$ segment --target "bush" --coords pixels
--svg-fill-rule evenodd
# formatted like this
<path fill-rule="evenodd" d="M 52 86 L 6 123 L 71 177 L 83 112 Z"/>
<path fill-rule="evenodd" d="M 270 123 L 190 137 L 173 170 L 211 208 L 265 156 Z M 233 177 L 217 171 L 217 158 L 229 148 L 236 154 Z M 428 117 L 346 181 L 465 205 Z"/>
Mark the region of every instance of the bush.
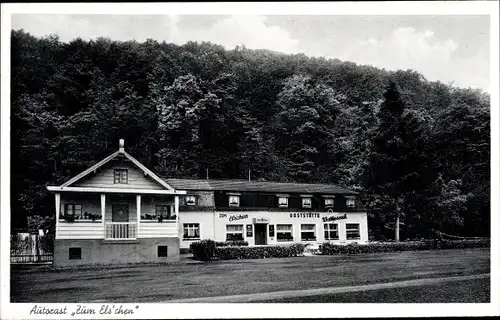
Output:
<path fill-rule="evenodd" d="M 205 240 L 201 240 L 203 241 L 194 242 L 190 244 L 189 252 L 194 254 L 193 255 L 196 259 L 196 256 L 195 251 L 199 253 L 200 247 L 201 246 L 207 246 L 209 242 L 206 241 L 210 241 L 214 242 L 215 247 L 233 247 L 248 246 L 248 242 L 246 241 L 241 240 L 235 241 L 221 241 Z"/>
<path fill-rule="evenodd" d="M 248 242 L 247 241 L 239 240 L 233 240 L 231 241 L 215 242 L 216 247 L 233 247 L 248 246 Z"/>
<path fill-rule="evenodd" d="M 455 249 L 478 248 L 486 248 L 490 247 L 490 239 L 467 239 L 465 240 L 454 240 L 442 241 L 438 241 L 438 248 L 443 249 Z"/>
<path fill-rule="evenodd" d="M 274 246 L 252 247 L 220 247 L 216 248 L 216 257 L 221 260 L 242 259 L 250 259 L 273 258 L 294 257 L 302 255 L 304 251 L 305 245 L 303 244 L 293 244 L 289 245 L 278 245 Z"/>
<path fill-rule="evenodd" d="M 363 253 L 395 252 L 408 251 L 428 250 L 435 249 L 458 249 L 488 247 L 490 246 L 490 239 L 480 239 L 478 240 L 465 240 L 443 241 L 428 240 L 424 241 L 406 242 L 376 243 L 371 243 L 362 245 L 358 244 L 350 244 L 344 245 L 334 244 L 326 242 L 320 245 L 320 251 L 322 255 L 354 254 Z"/>
<path fill-rule="evenodd" d="M 192 243 L 190 246 L 190 250 L 193 255 L 195 259 L 207 262 L 213 259 L 216 247 L 215 241 L 211 240 L 203 240 L 201 241 Z"/>

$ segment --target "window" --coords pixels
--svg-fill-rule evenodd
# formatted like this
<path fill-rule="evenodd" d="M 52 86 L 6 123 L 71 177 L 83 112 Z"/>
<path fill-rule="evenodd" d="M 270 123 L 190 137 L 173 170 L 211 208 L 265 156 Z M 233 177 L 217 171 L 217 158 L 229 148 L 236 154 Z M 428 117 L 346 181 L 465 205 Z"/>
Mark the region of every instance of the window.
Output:
<path fill-rule="evenodd" d="M 199 239 L 200 237 L 200 227 L 198 223 L 194 223 L 190 224 L 184 224 L 183 227 L 183 239 Z"/>
<path fill-rule="evenodd" d="M 346 198 L 346 207 L 349 208 L 354 208 L 355 206 L 355 198 L 353 197 L 350 197 Z"/>
<path fill-rule="evenodd" d="M 155 212 L 156 218 L 159 218 L 160 217 L 167 220 L 175 220 L 176 217 L 175 216 L 171 214 L 171 206 L 167 205 L 156 205 L 155 208 Z"/>
<path fill-rule="evenodd" d="M 158 246 L 157 249 L 157 256 L 160 257 L 167 257 L 168 255 L 168 246 Z"/>
<path fill-rule="evenodd" d="M 269 237 L 274 237 L 275 234 L 275 230 L 274 225 L 269 225 Z"/>
<path fill-rule="evenodd" d="M 73 219 L 83 219 L 82 212 L 82 205 L 80 204 L 65 204 L 65 217 L 67 217 Z"/>
<path fill-rule="evenodd" d="M 279 197 L 278 200 L 279 207 L 288 207 L 288 198 L 286 197 Z"/>
<path fill-rule="evenodd" d="M 325 240 L 337 240 L 339 239 L 338 228 L 338 224 L 324 224 L 324 236 Z"/>
<path fill-rule="evenodd" d="M 229 198 L 229 206 L 234 207 L 239 207 L 239 200 L 240 200 L 238 195 L 230 195 Z"/>
<path fill-rule="evenodd" d="M 280 241 L 293 241 L 292 229 L 292 225 L 290 224 L 279 224 L 277 225 L 276 226 L 276 232 L 277 240 Z"/>
<path fill-rule="evenodd" d="M 243 225 L 226 225 L 226 241 L 241 240 L 243 240 Z"/>
<path fill-rule="evenodd" d="M 358 224 L 346 224 L 346 236 L 347 240 L 359 240 L 360 238 L 360 225 Z"/>
<path fill-rule="evenodd" d="M 324 200 L 325 202 L 325 208 L 333 208 L 334 206 L 334 199 L 332 198 L 328 198 Z"/>
<path fill-rule="evenodd" d="M 253 225 L 249 224 L 247 225 L 246 226 L 247 237 L 253 237 Z"/>
<path fill-rule="evenodd" d="M 77 247 L 76 247 L 71 248 L 70 246 L 69 251 L 69 260 L 81 260 L 81 248 Z"/>
<path fill-rule="evenodd" d="M 114 183 L 117 184 L 128 184 L 128 170 L 126 169 L 114 169 Z"/>
<path fill-rule="evenodd" d="M 190 195 L 185 197 L 185 204 L 189 206 L 193 206 L 196 205 L 196 197 L 194 195 Z"/>
<path fill-rule="evenodd" d="M 311 208 L 311 198 L 302 198 L 302 207 L 305 208 Z"/>
<path fill-rule="evenodd" d="M 315 229 L 315 225 L 313 224 L 302 224 L 301 227 L 301 240 L 305 241 L 316 240 Z"/>

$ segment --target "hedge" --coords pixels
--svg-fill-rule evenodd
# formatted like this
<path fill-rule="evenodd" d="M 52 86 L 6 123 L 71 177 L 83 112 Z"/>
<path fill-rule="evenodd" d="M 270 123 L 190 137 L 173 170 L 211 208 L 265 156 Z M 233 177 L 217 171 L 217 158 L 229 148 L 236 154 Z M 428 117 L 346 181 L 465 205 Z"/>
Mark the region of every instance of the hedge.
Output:
<path fill-rule="evenodd" d="M 207 262 L 213 259 L 215 252 L 216 248 L 216 244 L 215 241 L 211 240 L 200 240 L 202 241 L 195 242 L 190 245 L 190 250 L 193 255 L 195 259 Z"/>
<path fill-rule="evenodd" d="M 236 241 L 216 241 L 214 242 L 216 247 L 233 247 L 244 246 L 248 246 L 248 241 L 238 240 Z M 204 240 L 200 241 L 194 242 L 190 244 L 189 252 L 193 253 L 194 248 L 195 248 L 200 245 L 201 242 L 207 240 Z"/>
<path fill-rule="evenodd" d="M 235 243 L 233 242 L 215 242 L 211 240 L 204 240 L 195 242 L 190 245 L 190 250 L 196 260 L 207 261 L 214 259 L 226 260 L 235 259 L 253 259 L 279 257 L 295 257 L 303 254 L 305 246 L 304 244 L 294 244 L 257 247 L 249 247 L 247 242 L 243 241 Z"/>
<path fill-rule="evenodd" d="M 294 257 L 302 255 L 304 251 L 305 245 L 303 244 L 291 244 L 289 245 L 263 246 L 261 247 L 220 247 L 216 248 L 215 257 L 221 260 L 242 259 L 250 259 L 273 258 Z"/>
<path fill-rule="evenodd" d="M 320 251 L 322 255 L 354 254 L 363 253 L 395 252 L 406 251 L 430 250 L 433 249 L 456 249 L 488 247 L 490 246 L 490 239 L 482 239 L 480 240 L 468 240 L 446 241 L 433 241 L 433 240 L 413 242 L 374 243 L 364 244 L 352 244 L 342 245 L 329 243 L 327 242 L 320 245 Z"/>
<path fill-rule="evenodd" d="M 269 246 L 249 247 L 245 241 L 237 242 L 216 242 L 212 240 L 204 240 L 190 244 L 190 249 L 195 259 L 207 262 L 214 259 L 222 260 L 241 259 L 250 259 L 273 258 L 294 257 L 303 255 L 306 245 L 298 243 L 294 244 Z M 376 253 L 427 250 L 436 249 L 453 249 L 476 248 L 485 248 L 490 247 L 490 239 L 481 239 L 478 240 L 433 241 L 435 240 L 407 242 L 376 243 L 362 244 L 351 244 L 343 245 L 326 242 L 320 245 L 319 250 L 322 255 L 357 254 L 360 253 Z"/>
<path fill-rule="evenodd" d="M 248 246 L 248 242 L 247 241 L 239 240 L 236 240 L 232 241 L 227 241 L 219 242 L 215 242 L 216 247 L 233 247 Z"/>
<path fill-rule="evenodd" d="M 449 240 L 437 242 L 438 246 L 437 250 L 438 249 L 454 249 L 477 248 L 489 248 L 490 246 L 490 239 L 471 239 L 469 240 Z"/>

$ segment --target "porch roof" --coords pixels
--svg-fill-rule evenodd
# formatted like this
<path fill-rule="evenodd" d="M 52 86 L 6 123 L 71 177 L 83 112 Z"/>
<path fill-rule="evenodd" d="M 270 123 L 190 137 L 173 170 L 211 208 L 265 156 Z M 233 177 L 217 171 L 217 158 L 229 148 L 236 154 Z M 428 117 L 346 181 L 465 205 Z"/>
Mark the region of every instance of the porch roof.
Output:
<path fill-rule="evenodd" d="M 98 193 L 112 193 L 143 194 L 152 194 L 175 195 L 179 195 L 186 194 L 186 191 L 175 190 L 173 189 L 167 190 L 145 189 L 120 188 L 96 187 L 74 187 L 52 186 L 47 186 L 47 190 L 55 192 L 75 192 Z"/>

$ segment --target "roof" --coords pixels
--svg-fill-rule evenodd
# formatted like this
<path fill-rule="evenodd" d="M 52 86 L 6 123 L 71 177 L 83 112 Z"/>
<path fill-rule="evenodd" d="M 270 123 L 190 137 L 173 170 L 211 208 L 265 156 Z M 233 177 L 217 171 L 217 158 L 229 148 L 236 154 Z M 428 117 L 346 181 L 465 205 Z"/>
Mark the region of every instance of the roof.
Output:
<path fill-rule="evenodd" d="M 214 180 L 192 179 L 164 178 L 167 183 L 175 189 L 180 190 L 219 191 L 263 192 L 278 193 L 301 193 L 305 194 L 310 193 L 335 194 L 357 195 L 358 193 L 354 191 L 340 187 L 336 185 L 330 184 L 291 183 L 239 180 Z"/>
<path fill-rule="evenodd" d="M 122 155 L 133 163 L 137 167 L 143 171 L 144 173 L 148 175 L 158 183 L 164 187 L 165 189 L 173 191 L 173 188 L 158 176 L 129 154 L 125 152 L 123 139 L 120 139 L 119 144 L 119 150 L 113 153 L 107 157 L 75 176 L 65 182 L 59 186 L 62 189 L 66 188 L 85 177 L 119 156 Z"/>

